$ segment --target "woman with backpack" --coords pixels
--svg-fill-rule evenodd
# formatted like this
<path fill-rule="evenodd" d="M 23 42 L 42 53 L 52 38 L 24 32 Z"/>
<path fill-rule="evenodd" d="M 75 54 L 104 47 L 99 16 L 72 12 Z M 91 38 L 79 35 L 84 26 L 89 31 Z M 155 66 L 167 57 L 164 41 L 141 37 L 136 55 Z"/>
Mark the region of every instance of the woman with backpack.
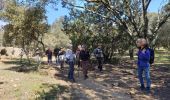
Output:
<path fill-rule="evenodd" d="M 137 52 L 138 58 L 138 63 L 137 61 L 138 69 L 138 76 L 140 83 L 141 86 L 140 87 L 141 90 L 147 90 L 145 91 L 150 92 L 151 83 L 150 76 L 150 48 L 149 50 L 148 45 L 146 39 L 141 39 L 139 44 L 136 44 L 139 46 L 140 45 L 138 53 Z M 146 84 L 147 82 L 146 87 L 145 89 L 145 87 L 143 77 L 143 73 L 145 74 Z"/>

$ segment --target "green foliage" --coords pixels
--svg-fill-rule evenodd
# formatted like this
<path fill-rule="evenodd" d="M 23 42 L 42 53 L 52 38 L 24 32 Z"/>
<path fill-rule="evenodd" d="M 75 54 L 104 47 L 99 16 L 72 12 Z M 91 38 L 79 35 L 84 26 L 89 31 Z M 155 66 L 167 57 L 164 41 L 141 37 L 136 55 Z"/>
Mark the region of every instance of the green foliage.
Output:
<path fill-rule="evenodd" d="M 6 5 L 4 9 L 0 14 L 1 19 L 8 22 L 8 23 L 4 28 L 5 33 L 4 36 L 4 44 L 9 45 L 15 45 L 21 47 L 25 49 L 29 49 L 31 45 L 32 46 L 36 47 L 40 44 L 42 44 L 43 46 L 42 39 L 45 33 L 46 33 L 48 29 L 47 20 L 46 22 L 45 8 L 42 4 L 41 6 L 38 2 L 36 5 L 34 5 L 27 7 L 27 5 L 21 4 L 21 3 L 14 0 L 13 0 L 6 2 Z"/>
<path fill-rule="evenodd" d="M 64 93 L 67 89 L 66 87 L 60 85 L 54 84 L 43 84 L 41 87 L 41 89 L 43 89 L 40 93 L 38 90 L 37 95 L 39 96 L 35 99 L 38 100 L 53 100 L 58 99 L 60 94 Z"/>
<path fill-rule="evenodd" d="M 126 33 L 125 35 L 121 34 L 121 37 L 118 33 L 118 29 L 115 27 L 113 22 L 112 21 L 108 21 L 107 23 L 107 19 L 105 19 L 101 20 L 101 17 L 94 14 L 89 13 L 89 12 L 77 10 L 75 11 L 73 10 L 75 9 L 71 10 L 71 13 L 69 17 L 65 17 L 65 19 L 63 23 L 63 29 L 65 32 L 70 38 L 72 42 L 74 50 L 76 50 L 78 45 L 83 44 L 85 44 L 91 52 L 96 48 L 99 43 L 103 45 L 103 50 L 106 58 L 104 59 L 108 61 L 109 60 L 114 56 L 114 52 L 118 51 L 122 51 L 120 50 L 125 48 L 123 47 L 126 47 L 119 44 L 127 43 L 127 41 L 125 41 L 125 38 L 127 38 Z"/>
<path fill-rule="evenodd" d="M 157 41 L 156 42 L 157 46 L 159 47 L 163 47 L 170 50 L 170 30 L 169 25 L 170 27 L 170 22 L 168 19 L 168 21 L 165 25 L 164 24 L 162 28 L 161 26 L 161 29 L 159 31 L 159 37 Z"/>
<path fill-rule="evenodd" d="M 62 30 L 62 26 L 63 18 L 61 17 L 60 19 L 55 21 L 51 26 L 48 32 L 48 33 L 45 34 L 43 42 L 44 42 L 45 46 L 55 48 L 56 47 L 60 48 L 61 47 L 67 47 L 68 44 L 71 43 L 71 42 L 69 38 Z"/>
<path fill-rule="evenodd" d="M 162 8 L 160 10 L 159 18 L 155 18 L 154 20 L 153 27 L 150 27 L 150 21 L 152 21 L 149 16 L 150 16 L 148 12 L 148 8 L 150 4 L 151 0 L 143 0 L 139 1 L 133 0 L 123 0 L 125 1 L 117 0 L 112 1 L 108 0 L 87 0 L 87 2 L 83 2 L 85 7 L 84 7 L 80 5 L 76 5 L 76 3 L 73 3 L 68 0 L 69 1 L 64 1 L 67 6 L 74 12 L 69 14 L 71 15 L 70 16 L 80 16 L 86 13 L 85 19 L 91 18 L 91 20 L 89 21 L 85 20 L 84 22 L 88 23 L 86 24 L 91 24 L 91 22 L 94 22 L 95 25 L 99 25 L 101 29 L 103 29 L 102 26 L 113 27 L 119 28 L 121 32 L 120 34 L 126 34 L 127 37 L 130 43 L 128 44 L 130 44 L 129 48 L 133 48 L 135 45 L 136 39 L 139 38 L 146 38 L 150 40 L 151 46 L 155 46 L 155 42 L 153 41 L 157 41 L 158 33 L 159 29 L 161 28 L 163 24 L 165 24 L 169 17 L 170 17 L 170 13 L 168 9 L 169 5 L 169 3 L 162 6 Z M 113 26 L 107 26 L 107 24 L 112 23 L 114 22 L 115 25 Z M 81 13 L 76 13 L 78 9 L 80 12 Z M 77 17 L 73 18 L 76 19 L 76 18 Z M 103 30 L 99 31 L 102 32 L 102 31 Z M 82 10 L 79 9 L 84 9 Z M 82 17 L 81 20 L 83 19 Z M 107 33 L 109 32 L 104 32 Z"/>

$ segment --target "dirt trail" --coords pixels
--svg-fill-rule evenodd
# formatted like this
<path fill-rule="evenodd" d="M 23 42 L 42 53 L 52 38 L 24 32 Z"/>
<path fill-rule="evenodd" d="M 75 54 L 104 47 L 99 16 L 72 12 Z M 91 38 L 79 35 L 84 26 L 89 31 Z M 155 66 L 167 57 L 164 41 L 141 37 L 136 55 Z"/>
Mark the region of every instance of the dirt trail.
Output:
<path fill-rule="evenodd" d="M 44 69 L 48 71 L 48 76 L 44 75 L 35 74 L 27 73 L 20 73 L 12 70 L 8 70 L 12 67 L 16 67 L 16 65 L 10 64 L 5 64 L 1 62 L 0 63 L 0 94 L 1 100 L 7 100 L 13 98 L 13 100 L 22 99 L 22 100 L 26 100 L 29 98 L 32 100 L 34 100 L 29 97 L 35 97 L 35 94 L 30 92 L 35 91 L 40 88 L 36 86 L 42 84 L 58 84 L 62 86 L 64 86 L 68 88 L 65 92 L 61 93 L 57 99 L 49 99 L 52 100 L 147 100 L 145 99 L 152 100 L 168 100 L 169 96 L 168 93 L 170 92 L 169 85 L 169 81 L 170 73 L 169 75 L 170 67 L 166 67 L 170 65 L 156 65 L 160 67 L 155 67 L 151 68 L 152 76 L 151 74 L 152 80 L 152 93 L 148 95 L 144 92 L 141 92 L 139 89 L 138 80 L 136 76 L 136 70 L 133 64 L 129 63 L 122 65 L 112 66 L 114 65 L 106 65 L 105 64 L 103 73 L 101 73 L 97 71 L 90 71 L 89 74 L 89 79 L 85 80 L 84 80 L 82 76 L 82 72 L 80 72 L 80 76 L 78 76 L 78 73 L 76 69 L 75 72 L 76 83 L 71 83 L 71 82 L 67 80 L 67 69 L 68 71 L 67 67 L 64 72 L 63 72 L 54 66 L 47 69 Z M 158 70 L 160 74 L 157 74 Z"/>

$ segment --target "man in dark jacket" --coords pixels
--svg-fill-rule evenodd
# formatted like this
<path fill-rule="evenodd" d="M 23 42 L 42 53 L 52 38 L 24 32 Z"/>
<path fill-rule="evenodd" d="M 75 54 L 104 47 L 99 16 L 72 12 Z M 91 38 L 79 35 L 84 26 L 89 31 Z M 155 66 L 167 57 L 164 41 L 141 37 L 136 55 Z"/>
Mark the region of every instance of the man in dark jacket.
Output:
<path fill-rule="evenodd" d="M 52 64 L 52 52 L 50 48 L 46 51 L 47 59 L 48 59 L 48 63 L 49 65 Z"/>
<path fill-rule="evenodd" d="M 79 55 L 80 56 L 81 64 L 83 69 L 84 79 L 87 79 L 88 77 L 87 73 L 88 75 L 88 69 L 90 56 L 89 52 L 86 50 L 85 46 L 82 46 L 82 48 Z"/>
<path fill-rule="evenodd" d="M 54 51 L 54 55 L 56 59 L 56 64 L 58 64 L 59 57 L 59 53 L 60 49 L 59 48 L 55 48 Z"/>

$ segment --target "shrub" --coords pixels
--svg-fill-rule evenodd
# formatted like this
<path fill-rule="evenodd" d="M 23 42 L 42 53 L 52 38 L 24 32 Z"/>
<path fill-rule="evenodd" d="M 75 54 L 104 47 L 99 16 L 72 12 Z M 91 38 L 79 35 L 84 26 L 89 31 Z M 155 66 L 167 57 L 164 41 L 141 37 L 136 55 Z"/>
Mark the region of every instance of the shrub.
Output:
<path fill-rule="evenodd" d="M 0 53 L 2 55 L 7 55 L 7 50 L 6 49 L 2 49 Z"/>

